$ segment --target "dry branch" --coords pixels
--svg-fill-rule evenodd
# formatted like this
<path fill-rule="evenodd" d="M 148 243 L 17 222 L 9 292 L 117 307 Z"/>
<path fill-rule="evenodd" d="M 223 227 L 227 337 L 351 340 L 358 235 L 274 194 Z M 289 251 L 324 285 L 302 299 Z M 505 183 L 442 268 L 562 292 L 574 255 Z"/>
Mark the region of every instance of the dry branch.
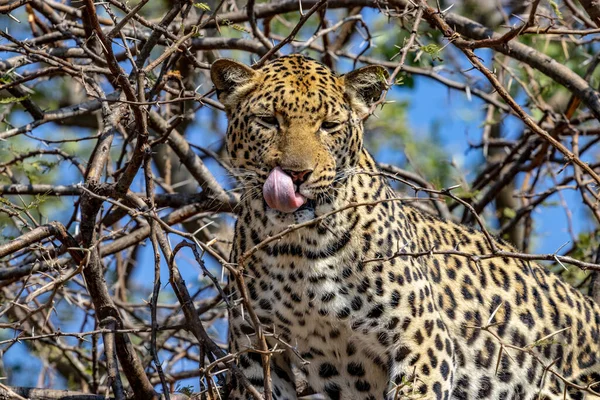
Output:
<path fill-rule="evenodd" d="M 594 82 L 598 74 L 598 40 L 600 7 L 597 1 L 558 0 L 559 17 L 539 0 L 505 18 L 505 27 L 457 5 L 450 12 L 434 8 L 434 2 L 401 0 L 323 0 L 238 3 L 232 0 L 201 2 L 173 1 L 165 5 L 143 0 L 131 7 L 120 0 L 84 1 L 82 8 L 53 0 L 14 0 L 0 4 L 0 13 L 21 21 L 0 32 L 0 224 L 4 224 L 0 245 L 0 327 L 15 333 L 0 342 L 0 351 L 10 354 L 18 342 L 49 368 L 41 370 L 38 387 L 50 382 L 53 373 L 62 375 L 76 391 L 67 391 L 0 385 L 0 398 L 149 399 L 217 399 L 226 395 L 225 373 L 232 372 L 256 399 L 264 398 L 234 365 L 239 354 L 229 354 L 221 344 L 227 307 L 235 307 L 226 296 L 236 288 L 257 335 L 257 348 L 264 361 L 265 398 L 270 398 L 268 337 L 278 338 L 260 323 L 249 301 L 243 267 L 257 250 L 305 226 L 324 223 L 331 214 L 373 203 L 354 203 L 309 222 L 291 226 L 243 254 L 236 266 L 227 262 L 233 216 L 246 186 L 244 171 L 232 171 L 223 142 L 223 107 L 216 99 L 207 72 L 214 59 L 226 55 L 258 67 L 285 52 L 305 52 L 337 70 L 345 64 L 381 64 L 389 69 L 388 94 L 373 111 L 385 124 L 393 100 L 401 80 L 430 81 L 449 91 L 448 113 L 458 113 L 453 103 L 456 93 L 466 97 L 485 125 L 470 130 L 468 168 L 451 160 L 436 160 L 436 173 L 421 170 L 407 149 L 402 165 L 382 164 L 382 175 L 390 180 L 399 193 L 392 201 L 408 203 L 446 219 L 470 223 L 483 231 L 490 249 L 479 254 L 433 248 L 422 252 L 399 251 L 390 257 L 420 257 L 443 253 L 463 257 L 473 262 L 500 257 L 543 262 L 553 269 L 568 264 L 578 267 L 564 274 L 583 290 L 599 286 L 597 280 L 577 277 L 573 270 L 599 270 L 600 166 L 596 156 L 600 142 L 600 96 Z M 572 226 L 577 214 L 593 216 L 579 232 L 569 228 L 570 246 L 538 255 L 498 249 L 491 238 L 522 226 L 524 247 L 536 237 L 537 216 L 555 197 Z M 494 207 L 505 192 L 517 200 L 504 216 L 494 215 Z M 520 122 L 510 137 L 487 135 L 490 126 L 515 125 Z M 389 139 L 403 123 L 400 117 L 380 132 L 374 136 Z M 401 138 L 406 149 L 421 139 L 411 131 Z M 191 377 L 198 388 L 197 394 L 180 384 Z M 583 67 L 561 61 L 570 57 L 587 64 Z M 473 153 L 486 155 L 493 148 L 495 157 L 475 158 Z M 160 282 L 168 269 L 169 286 Z M 77 321 L 69 326 L 63 315 Z"/>

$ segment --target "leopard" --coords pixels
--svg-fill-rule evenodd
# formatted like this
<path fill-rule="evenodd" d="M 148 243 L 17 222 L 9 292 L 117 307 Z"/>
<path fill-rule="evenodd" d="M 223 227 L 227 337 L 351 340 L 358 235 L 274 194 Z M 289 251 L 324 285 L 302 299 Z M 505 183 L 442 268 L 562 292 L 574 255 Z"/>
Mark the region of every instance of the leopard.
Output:
<path fill-rule="evenodd" d="M 512 257 L 514 247 L 478 226 L 473 227 L 442 219 L 414 204 L 417 199 L 398 195 L 364 145 L 364 122 L 387 89 L 388 72 L 383 66 L 369 65 L 345 74 L 336 74 L 326 65 L 300 54 L 284 55 L 255 69 L 231 59 L 219 59 L 211 65 L 211 78 L 227 116 L 226 151 L 233 174 L 240 178 L 241 191 L 230 261 L 242 270 L 243 286 L 232 289 L 229 313 L 229 348 L 244 379 L 232 373 L 228 379 L 227 399 L 240 400 L 264 395 L 265 382 L 273 399 L 295 400 L 306 394 L 332 400 L 431 399 L 439 400 L 512 399 L 599 399 L 600 355 L 600 308 L 597 303 L 542 266 L 526 258 Z M 268 355 L 258 344 L 260 337 L 268 347 Z"/>

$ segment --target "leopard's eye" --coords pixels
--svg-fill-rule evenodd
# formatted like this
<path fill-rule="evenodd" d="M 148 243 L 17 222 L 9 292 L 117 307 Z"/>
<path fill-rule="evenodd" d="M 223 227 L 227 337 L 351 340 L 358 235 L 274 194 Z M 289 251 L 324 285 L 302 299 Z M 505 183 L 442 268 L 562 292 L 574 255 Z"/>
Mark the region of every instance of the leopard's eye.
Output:
<path fill-rule="evenodd" d="M 257 122 L 265 127 L 270 128 L 278 128 L 279 124 L 278 119 L 274 116 L 257 116 Z"/>
<path fill-rule="evenodd" d="M 339 122 L 326 122 L 328 121 L 321 123 L 321 129 L 330 133 L 336 131 L 342 127 L 342 124 Z"/>

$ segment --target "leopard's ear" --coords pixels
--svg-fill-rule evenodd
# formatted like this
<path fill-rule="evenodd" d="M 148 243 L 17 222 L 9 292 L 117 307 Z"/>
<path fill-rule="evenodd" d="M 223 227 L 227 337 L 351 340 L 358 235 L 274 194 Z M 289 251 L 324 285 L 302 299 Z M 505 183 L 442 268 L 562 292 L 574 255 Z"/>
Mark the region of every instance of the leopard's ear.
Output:
<path fill-rule="evenodd" d="M 383 66 L 375 65 L 360 68 L 347 74 L 343 75 L 346 91 L 353 103 L 361 109 L 360 111 L 366 112 L 371 105 L 380 98 L 381 94 L 387 85 L 387 79 L 389 75 L 386 69 Z"/>
<path fill-rule="evenodd" d="M 256 79 L 258 72 L 245 65 L 229 59 L 217 59 L 211 66 L 211 79 L 216 88 L 219 101 L 224 105 L 227 110 L 231 110 L 243 97 L 255 87 L 257 83 Z"/>

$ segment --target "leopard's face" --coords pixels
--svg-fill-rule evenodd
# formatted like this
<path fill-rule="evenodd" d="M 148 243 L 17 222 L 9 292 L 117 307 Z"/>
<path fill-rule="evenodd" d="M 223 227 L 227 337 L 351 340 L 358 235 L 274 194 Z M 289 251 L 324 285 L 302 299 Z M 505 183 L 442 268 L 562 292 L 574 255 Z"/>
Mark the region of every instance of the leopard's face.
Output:
<path fill-rule="evenodd" d="M 339 77 L 322 64 L 299 55 L 281 57 L 257 71 L 229 60 L 217 60 L 210 71 L 228 116 L 227 148 L 232 166 L 243 180 L 247 197 L 266 200 L 268 214 L 281 220 L 295 222 L 319 214 L 318 209 L 332 203 L 336 190 L 352 172 L 357 163 L 363 144 L 363 127 L 361 121 L 373 100 L 379 97 L 385 84 L 386 71 L 378 66 L 367 67 Z"/>
<path fill-rule="evenodd" d="M 330 188 L 336 175 L 355 164 L 356 156 L 362 147 L 362 126 L 345 96 L 342 80 L 325 67 L 313 61 L 300 57 L 286 57 L 272 63 L 260 70 L 256 78 L 256 89 L 242 99 L 230 115 L 227 139 L 228 150 L 234 167 L 255 172 L 264 183 L 272 169 L 278 166 L 285 171 L 310 171 L 299 188 L 300 193 L 312 200 Z"/>

